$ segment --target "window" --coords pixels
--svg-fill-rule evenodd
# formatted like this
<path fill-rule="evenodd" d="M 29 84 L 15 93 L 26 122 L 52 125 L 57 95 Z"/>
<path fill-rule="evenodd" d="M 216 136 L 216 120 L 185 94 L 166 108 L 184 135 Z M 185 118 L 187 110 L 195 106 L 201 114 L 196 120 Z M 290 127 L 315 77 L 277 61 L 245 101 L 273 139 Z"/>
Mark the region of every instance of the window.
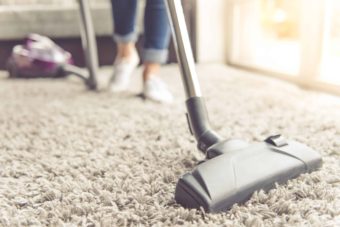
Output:
<path fill-rule="evenodd" d="M 231 15 L 230 42 L 230 47 L 228 56 L 229 62 L 233 65 L 269 72 L 280 77 L 297 83 L 304 86 L 330 90 L 340 94 L 340 0 L 334 0 L 230 0 L 229 11 Z"/>
<path fill-rule="evenodd" d="M 324 81 L 340 85 L 340 1 L 336 0 L 328 1 L 326 7 L 326 15 L 325 22 L 323 50 L 320 79 Z"/>
<path fill-rule="evenodd" d="M 235 46 L 232 61 L 245 65 L 262 68 L 272 71 L 283 72 L 292 75 L 298 74 L 300 61 L 299 24 L 299 12 L 300 0 L 289 1 L 279 0 L 275 1 L 269 0 L 256 0 L 254 1 L 244 1 L 244 3 L 235 5 L 234 14 L 233 41 L 238 44 Z"/>

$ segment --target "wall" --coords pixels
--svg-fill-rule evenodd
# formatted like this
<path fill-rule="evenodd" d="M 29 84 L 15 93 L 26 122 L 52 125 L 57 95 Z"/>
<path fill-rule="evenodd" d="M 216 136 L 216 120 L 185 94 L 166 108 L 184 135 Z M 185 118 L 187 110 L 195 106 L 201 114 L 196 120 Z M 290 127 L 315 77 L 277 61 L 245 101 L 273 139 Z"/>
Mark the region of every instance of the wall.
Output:
<path fill-rule="evenodd" d="M 202 63 L 227 63 L 227 59 L 228 39 L 229 41 L 228 32 L 228 15 L 227 10 L 228 0 L 196 0 L 196 8 L 197 12 L 196 16 L 197 20 L 196 22 L 197 38 L 196 42 L 197 54 L 197 62 Z"/>

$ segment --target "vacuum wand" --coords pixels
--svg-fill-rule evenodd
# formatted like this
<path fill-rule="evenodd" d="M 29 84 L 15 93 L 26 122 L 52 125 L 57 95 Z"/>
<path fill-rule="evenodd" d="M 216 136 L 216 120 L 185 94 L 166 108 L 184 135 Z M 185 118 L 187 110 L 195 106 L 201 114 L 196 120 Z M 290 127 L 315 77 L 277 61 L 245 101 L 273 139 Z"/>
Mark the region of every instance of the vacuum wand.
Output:
<path fill-rule="evenodd" d="M 88 69 L 88 74 L 87 85 L 89 89 L 96 89 L 97 83 L 96 77 L 98 70 L 98 57 L 96 41 L 94 29 L 91 16 L 90 8 L 88 0 L 79 0 L 80 14 L 81 37 L 83 49 L 85 55 L 86 65 Z"/>
<path fill-rule="evenodd" d="M 195 69 L 195 64 L 191 48 L 189 37 L 187 33 L 187 29 L 182 5 L 181 4 L 181 0 L 165 0 L 167 4 L 168 12 L 171 19 L 170 21 L 172 30 L 173 38 L 176 48 L 177 58 L 179 62 L 182 74 L 182 78 L 185 89 L 186 95 L 188 99 L 192 97 L 200 97 L 202 96 L 197 76 Z"/>
<path fill-rule="evenodd" d="M 184 15 L 181 0 L 165 0 L 167 7 L 170 20 L 175 47 L 181 71 L 182 78 L 187 98 L 186 102 L 187 110 L 188 110 L 187 117 L 190 131 L 195 137 L 198 143 L 198 149 L 205 153 L 207 148 L 223 139 L 216 132 L 211 129 L 209 121 L 208 114 L 202 95 L 198 79 L 195 68 L 195 64 L 192 52 Z"/>

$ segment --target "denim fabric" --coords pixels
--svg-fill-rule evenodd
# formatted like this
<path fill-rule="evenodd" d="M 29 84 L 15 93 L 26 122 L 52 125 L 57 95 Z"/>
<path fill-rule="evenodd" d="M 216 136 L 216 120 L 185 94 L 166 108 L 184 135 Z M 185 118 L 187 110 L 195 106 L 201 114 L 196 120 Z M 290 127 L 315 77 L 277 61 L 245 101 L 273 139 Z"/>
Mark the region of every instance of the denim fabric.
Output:
<path fill-rule="evenodd" d="M 142 52 L 142 58 L 144 62 L 161 63 L 166 62 L 168 54 L 168 49 L 170 38 L 170 28 L 164 0 L 147 0 L 146 3 L 144 21 L 144 49 Z M 138 37 L 135 27 L 136 23 L 137 0 L 111 0 L 115 31 L 114 34 L 114 40 L 117 42 L 136 42 Z"/>

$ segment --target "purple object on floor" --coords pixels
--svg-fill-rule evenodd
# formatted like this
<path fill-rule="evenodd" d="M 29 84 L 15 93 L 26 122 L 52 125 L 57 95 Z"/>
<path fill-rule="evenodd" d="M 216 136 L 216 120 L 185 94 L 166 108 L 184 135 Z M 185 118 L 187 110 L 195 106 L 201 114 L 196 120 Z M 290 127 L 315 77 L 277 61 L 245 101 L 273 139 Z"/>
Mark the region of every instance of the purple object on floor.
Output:
<path fill-rule="evenodd" d="M 66 64 L 73 64 L 72 57 L 70 53 L 64 50 L 47 37 L 41 35 L 35 34 L 30 34 L 24 41 L 23 45 L 18 45 L 13 48 L 12 53 L 8 61 L 8 70 L 11 78 L 26 78 L 49 77 L 53 77 L 53 78 L 66 76 L 62 71 L 62 66 Z"/>

